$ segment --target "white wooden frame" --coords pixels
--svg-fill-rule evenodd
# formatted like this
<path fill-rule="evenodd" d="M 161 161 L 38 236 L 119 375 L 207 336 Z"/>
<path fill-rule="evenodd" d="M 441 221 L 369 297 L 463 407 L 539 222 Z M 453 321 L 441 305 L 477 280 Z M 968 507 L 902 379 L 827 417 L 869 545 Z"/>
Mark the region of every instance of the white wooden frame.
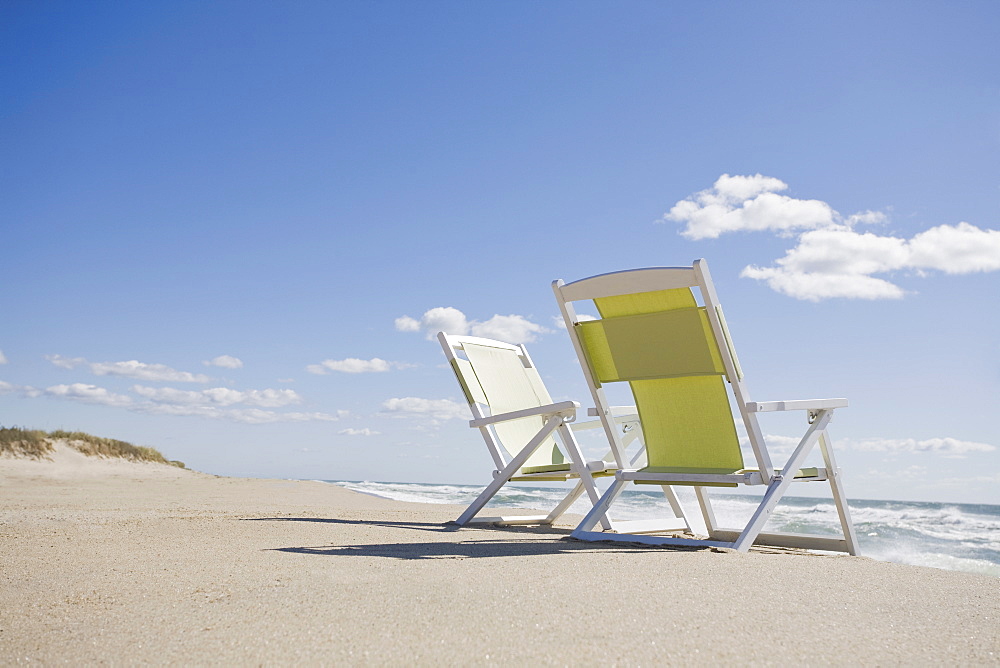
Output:
<path fill-rule="evenodd" d="M 454 523 L 463 526 L 473 522 L 506 525 L 553 524 L 585 491 L 594 505 L 601 498 L 594 481 L 594 474 L 615 470 L 616 466 L 607 455 L 604 460 L 586 461 L 573 432 L 602 426 L 599 422 L 575 423 L 580 404 L 573 401 L 558 402 L 532 408 L 492 415 L 488 406 L 467 398 L 474 419 L 469 422 L 470 427 L 479 429 L 495 465 L 493 479 Z M 481 510 L 505 484 L 517 477 L 520 483 L 536 479 L 548 481 L 559 477 L 578 480 L 574 486 L 552 511 L 544 515 L 511 515 L 491 517 L 477 517 Z M 552 433 L 557 433 L 570 460 L 569 472 L 523 473 L 520 468 Z M 509 350 L 517 354 L 527 369 L 535 366 L 525 347 L 485 338 L 449 335 L 440 331 L 438 337 L 450 366 L 462 353 L 464 344 L 473 344 Z M 543 417 L 543 426 L 528 443 L 510 449 L 515 455 L 511 458 L 491 425 L 535 415 Z M 641 432 L 638 428 L 638 415 L 626 408 L 612 417 L 612 423 L 622 430 L 622 450 L 637 440 Z M 613 524 L 604 516 L 594 519 L 606 529 L 619 530 L 628 526 L 620 522 Z M 642 455 L 642 447 L 634 459 L 639 460 Z"/>
<path fill-rule="evenodd" d="M 580 322 L 572 302 L 619 295 L 678 288 L 698 288 L 714 335 L 733 396 L 749 438 L 758 469 L 725 475 L 641 472 L 616 455 L 619 469 L 611 486 L 572 534 L 577 539 L 623 541 L 653 544 L 718 546 L 746 551 L 754 544 L 848 552 L 857 556 L 858 546 L 841 480 L 827 432 L 834 410 L 848 405 L 847 399 L 834 399 L 758 402 L 751 401 L 706 261 L 700 258 L 690 267 L 637 269 L 595 276 L 567 284 L 560 280 L 553 282 L 553 289 L 596 406 L 598 415 L 614 452 L 619 453 L 620 440 L 613 424 L 605 392 L 590 370 L 576 324 Z M 671 536 L 625 536 L 594 531 L 597 516 L 604 517 L 627 483 L 637 481 L 667 485 L 672 483 L 693 484 L 708 534 L 708 540 Z M 781 497 L 793 481 L 828 481 L 844 533 L 842 538 L 809 534 L 763 533 L 763 527 Z M 776 471 L 771 461 L 757 417 L 757 413 L 803 409 L 808 412 L 810 425 L 784 467 Z M 696 483 L 711 484 L 766 485 L 764 497 L 744 529 L 725 529 L 718 526 L 706 487 Z M 818 442 L 825 465 L 808 478 L 783 474 L 798 471 L 812 449 Z"/>

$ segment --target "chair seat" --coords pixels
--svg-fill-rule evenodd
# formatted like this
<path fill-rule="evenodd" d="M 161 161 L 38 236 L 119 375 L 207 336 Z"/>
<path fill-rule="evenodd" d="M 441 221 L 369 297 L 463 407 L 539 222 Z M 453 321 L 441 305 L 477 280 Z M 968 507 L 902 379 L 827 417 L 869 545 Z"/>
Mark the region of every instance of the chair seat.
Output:
<path fill-rule="evenodd" d="M 551 473 L 558 472 L 570 472 L 570 465 L 567 461 L 567 463 L 536 466 L 526 466 L 521 468 L 521 473 L 524 474 Z"/>
<path fill-rule="evenodd" d="M 628 479 L 637 484 L 663 484 L 667 480 L 671 484 L 684 485 L 707 486 L 736 487 L 740 484 L 766 484 L 770 481 L 764 479 L 757 468 L 744 468 L 740 469 L 724 468 L 666 467 L 645 467 L 636 471 L 629 472 Z M 798 469 L 795 480 L 826 480 L 826 469 L 811 467 Z M 697 476 L 709 476 L 718 477 L 715 481 L 690 479 Z M 775 469 L 775 474 L 781 474 L 782 469 Z M 649 474 L 650 478 L 642 478 L 643 474 Z"/>
<path fill-rule="evenodd" d="M 521 468 L 521 474 L 526 475 L 553 473 L 561 473 L 570 474 L 570 463 L 565 463 L 534 466 L 526 466 Z M 608 469 L 615 469 L 615 464 L 599 460 L 598 461 L 588 462 L 588 469 L 595 475 L 610 475 L 614 472 Z"/>

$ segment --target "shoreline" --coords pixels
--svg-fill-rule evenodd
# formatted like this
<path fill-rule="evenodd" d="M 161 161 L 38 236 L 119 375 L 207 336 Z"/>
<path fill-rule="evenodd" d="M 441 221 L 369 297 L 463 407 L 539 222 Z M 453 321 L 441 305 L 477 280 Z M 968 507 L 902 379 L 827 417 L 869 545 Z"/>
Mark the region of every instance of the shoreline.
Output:
<path fill-rule="evenodd" d="M 0 663 L 170 663 L 523 664 L 710 662 L 725 664 L 816 663 L 1000 663 L 1000 579 L 853 557 L 761 549 L 746 554 L 589 544 L 566 539 L 573 519 L 552 529 L 447 527 L 458 506 L 404 502 L 354 492 L 328 482 L 227 478 L 156 464 L 90 460 L 77 470 L 61 461 L 31 463 L 0 457 L 0 550 L 5 556 L 0 602 Z"/>

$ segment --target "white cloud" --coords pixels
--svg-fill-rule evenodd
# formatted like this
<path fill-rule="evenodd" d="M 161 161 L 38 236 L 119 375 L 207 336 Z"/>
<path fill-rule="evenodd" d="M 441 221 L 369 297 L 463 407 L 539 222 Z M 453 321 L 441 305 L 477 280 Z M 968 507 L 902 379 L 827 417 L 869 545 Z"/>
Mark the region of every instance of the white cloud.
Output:
<path fill-rule="evenodd" d="M 254 408 L 225 409 L 215 406 L 206 406 L 146 403 L 136 408 L 137 412 L 178 416 L 189 416 L 213 419 L 219 419 L 250 424 L 259 424 L 283 422 L 322 421 L 337 421 L 338 417 L 325 413 L 317 412 L 307 413 L 295 412 L 285 413 Z"/>
<path fill-rule="evenodd" d="M 483 323 L 471 322 L 470 332 L 475 336 L 496 339 L 512 343 L 525 343 L 534 341 L 541 334 L 548 333 L 550 330 L 519 315 L 495 315 Z"/>
<path fill-rule="evenodd" d="M 854 226 L 885 223 L 885 213 L 868 211 L 842 216 L 827 203 L 817 200 L 800 200 L 776 193 L 789 188 L 783 181 L 758 174 L 753 176 L 731 176 L 724 173 L 710 189 L 699 192 L 676 204 L 662 219 L 686 224 L 680 233 L 691 239 L 717 238 L 725 232 L 770 230 L 780 235 L 799 234 L 798 243 L 772 266 L 748 265 L 740 276 L 766 282 L 773 290 L 798 299 L 817 301 L 830 298 L 877 299 L 899 299 L 907 294 L 899 285 L 876 275 L 903 271 L 922 276 L 928 271 L 961 274 L 1000 270 L 1000 230 L 981 229 L 966 222 L 955 225 L 941 225 L 916 234 L 910 239 L 855 231 Z"/>
<path fill-rule="evenodd" d="M 409 316 L 401 316 L 394 321 L 395 327 L 398 331 L 411 332 L 419 332 L 421 328 L 421 322 Z"/>
<path fill-rule="evenodd" d="M 439 331 L 455 334 L 469 334 L 474 321 L 469 321 L 463 312 L 453 307 L 438 307 L 429 310 L 421 317 L 421 327 L 426 330 L 429 339 Z"/>
<path fill-rule="evenodd" d="M 788 185 L 778 179 L 761 175 L 745 176 L 722 174 L 711 189 L 701 191 L 677 203 L 663 217 L 664 221 L 680 222 L 687 224 L 680 234 L 691 239 L 716 238 L 725 232 L 773 230 L 783 233 L 799 229 L 814 229 L 832 225 L 840 217 L 827 203 L 817 200 L 800 200 L 776 193 L 787 189 Z"/>
<path fill-rule="evenodd" d="M 173 388 L 155 388 L 136 385 L 132 388 L 133 392 L 155 403 L 182 405 L 230 406 L 238 404 L 268 408 L 273 408 L 302 403 L 302 397 L 292 389 L 281 390 L 271 389 L 242 391 L 220 387 L 197 391 L 181 390 Z"/>
<path fill-rule="evenodd" d="M 358 429 L 352 428 L 348 428 L 338 431 L 337 433 L 342 435 L 357 436 L 365 436 L 365 437 L 377 435 L 381 433 L 367 428 Z"/>
<path fill-rule="evenodd" d="M 2 350 L 0 350 L 0 365 L 6 364 L 8 363 L 8 359 L 7 358 L 4 354 Z"/>
<path fill-rule="evenodd" d="M 447 399 L 428 399 L 413 397 L 405 397 L 403 398 L 391 398 L 383 402 L 382 406 L 386 411 L 402 415 L 425 416 L 440 420 L 455 419 L 466 419 L 470 418 L 467 406 Z"/>
<path fill-rule="evenodd" d="M 989 444 L 967 441 L 946 437 L 920 440 L 911 438 L 905 439 L 872 438 L 858 439 L 838 439 L 834 445 L 836 450 L 847 450 L 901 454 L 908 453 L 930 453 L 950 457 L 962 457 L 971 453 L 996 451 L 996 447 Z M 769 454 L 773 457 L 789 456 L 800 442 L 800 438 L 773 434 L 766 434 L 764 438 Z M 736 421 L 741 445 L 747 451 L 745 455 L 748 462 L 752 461 L 751 445 L 741 422 Z M 774 461 L 775 466 L 781 466 L 781 461 Z"/>
<path fill-rule="evenodd" d="M 801 438 L 769 434 L 764 437 L 766 446 L 772 455 L 775 451 L 789 454 L 797 447 L 801 440 Z M 747 439 L 747 445 L 749 448 L 749 439 Z"/>
<path fill-rule="evenodd" d="M 740 276 L 766 281 L 773 290 L 795 298 L 814 301 L 835 297 L 870 299 L 898 299 L 906 294 L 897 284 L 871 275 L 904 270 L 921 273 L 927 270 L 938 270 L 950 274 L 959 274 L 1000 270 L 1000 231 L 981 229 L 963 221 L 955 226 L 943 225 L 921 232 L 909 240 L 870 233 L 858 233 L 845 226 L 807 232 L 801 235 L 798 245 L 790 250 L 771 267 L 747 266 Z"/>
<path fill-rule="evenodd" d="M 935 269 L 950 274 L 960 274 L 995 271 L 1000 270 L 1000 230 L 983 230 L 964 221 L 955 226 L 941 225 L 915 235 L 908 245 L 910 265 L 918 269 Z"/>
<path fill-rule="evenodd" d="M 94 385 L 81 383 L 75 383 L 70 385 L 62 384 L 46 388 L 45 394 L 61 398 L 87 403 L 118 407 L 131 407 L 135 401 L 129 396 L 115 393 L 103 388 Z"/>
<path fill-rule="evenodd" d="M 86 403 L 117 407 L 138 413 L 163 415 L 200 417 L 252 424 L 313 421 L 336 421 L 342 417 L 342 411 L 336 415 L 320 412 L 280 412 L 266 409 L 301 403 L 301 397 L 292 390 L 257 390 L 239 391 L 226 388 L 216 388 L 200 391 L 189 391 L 170 388 L 153 388 L 135 385 L 132 389 L 141 399 L 112 392 L 104 388 L 88 384 L 77 383 L 70 385 L 55 385 L 42 391 L 0 384 L 0 393 L 8 391 L 20 391 L 28 396 L 46 395 Z"/>
<path fill-rule="evenodd" d="M 562 315 L 552 316 L 552 324 L 558 329 L 566 330 L 566 325 Z M 593 321 L 599 319 L 595 316 L 583 313 L 577 313 L 576 315 L 577 321 Z"/>
<path fill-rule="evenodd" d="M 205 365 L 231 369 L 238 369 L 243 367 L 243 361 L 235 357 L 227 355 L 222 355 L 202 363 Z"/>
<path fill-rule="evenodd" d="M 15 385 L 4 381 L 0 381 L 0 395 L 18 393 L 25 397 L 34 398 L 42 395 L 44 393 L 40 389 L 30 386 Z"/>
<path fill-rule="evenodd" d="M 333 422 L 339 420 L 337 416 L 322 412 L 297 412 L 281 413 L 256 409 L 242 409 L 228 412 L 227 419 L 254 424 L 280 422 L 297 422 L 318 421 Z"/>
<path fill-rule="evenodd" d="M 55 366 L 66 369 L 73 369 L 81 365 L 86 364 L 86 360 L 83 358 L 67 358 L 60 355 L 46 355 L 45 359 L 51 362 Z"/>
<path fill-rule="evenodd" d="M 970 453 L 995 451 L 997 448 L 993 445 L 945 437 L 920 440 L 911 438 L 907 439 L 896 439 L 874 438 L 852 441 L 838 442 L 838 447 L 845 445 L 851 449 L 858 451 L 898 453 L 930 453 L 948 456 L 963 456 Z"/>
<path fill-rule="evenodd" d="M 93 373 L 100 376 L 107 375 L 125 377 L 148 381 L 205 383 L 211 379 L 207 376 L 202 374 L 195 374 L 175 370 L 163 364 L 149 364 L 140 362 L 136 360 L 129 361 L 92 363 L 90 366 Z"/>
<path fill-rule="evenodd" d="M 325 375 L 333 371 L 352 374 L 363 373 L 386 372 L 393 368 L 402 368 L 408 365 L 387 361 L 376 357 L 369 360 L 365 360 L 354 358 L 347 358 L 343 360 L 337 360 L 327 359 L 318 364 L 309 365 L 305 368 L 310 374 Z"/>
<path fill-rule="evenodd" d="M 134 360 L 118 362 L 101 362 L 91 363 L 83 358 L 66 358 L 60 355 L 49 355 L 45 358 L 56 366 L 61 368 L 72 369 L 86 365 L 94 375 L 103 376 L 115 376 L 133 378 L 139 380 L 158 382 L 183 382 L 204 383 L 210 380 L 208 376 L 201 374 L 195 374 L 175 370 L 163 364 L 148 364 Z"/>
<path fill-rule="evenodd" d="M 425 312 L 419 321 L 409 316 L 403 316 L 395 320 L 396 330 L 409 332 L 424 331 L 428 339 L 434 338 L 439 331 L 454 335 L 470 335 L 501 340 L 512 343 L 527 343 L 536 340 L 537 336 L 550 332 L 551 330 L 520 315 L 495 315 L 485 321 L 469 320 L 463 312 L 453 307 L 436 307 Z"/>
<path fill-rule="evenodd" d="M 770 434 L 764 434 L 765 445 L 770 456 L 774 459 L 773 464 L 780 467 L 782 463 L 779 458 L 789 456 L 800 442 L 800 438 Z M 740 445 L 744 450 L 744 457 L 748 465 L 756 465 L 750 441 L 743 424 L 741 420 L 736 419 L 736 423 Z"/>

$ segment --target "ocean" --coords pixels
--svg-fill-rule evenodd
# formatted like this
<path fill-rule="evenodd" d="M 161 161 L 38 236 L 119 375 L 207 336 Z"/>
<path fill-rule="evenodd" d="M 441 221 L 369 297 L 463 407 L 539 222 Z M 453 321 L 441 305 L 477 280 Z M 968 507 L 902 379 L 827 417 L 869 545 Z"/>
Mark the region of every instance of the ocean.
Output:
<path fill-rule="evenodd" d="M 862 555 L 879 560 L 981 574 L 1000 577 L 1000 505 L 863 500 L 851 499 L 850 508 Z M 400 501 L 467 505 L 479 494 L 482 486 L 330 480 L 326 481 L 352 490 Z M 837 512 L 831 500 L 785 496 L 779 504 L 765 530 L 834 534 L 838 532 Z M 488 508 L 515 507 L 545 509 L 552 508 L 565 493 L 565 488 L 508 485 L 489 503 Z M 613 507 L 612 517 L 623 520 L 662 517 L 670 511 L 660 491 L 626 490 Z M 743 526 L 761 497 L 712 492 L 713 506 L 721 526 Z M 681 501 L 690 514 L 700 517 L 692 490 L 678 489 Z M 590 505 L 581 499 L 569 511 L 583 515 Z"/>

